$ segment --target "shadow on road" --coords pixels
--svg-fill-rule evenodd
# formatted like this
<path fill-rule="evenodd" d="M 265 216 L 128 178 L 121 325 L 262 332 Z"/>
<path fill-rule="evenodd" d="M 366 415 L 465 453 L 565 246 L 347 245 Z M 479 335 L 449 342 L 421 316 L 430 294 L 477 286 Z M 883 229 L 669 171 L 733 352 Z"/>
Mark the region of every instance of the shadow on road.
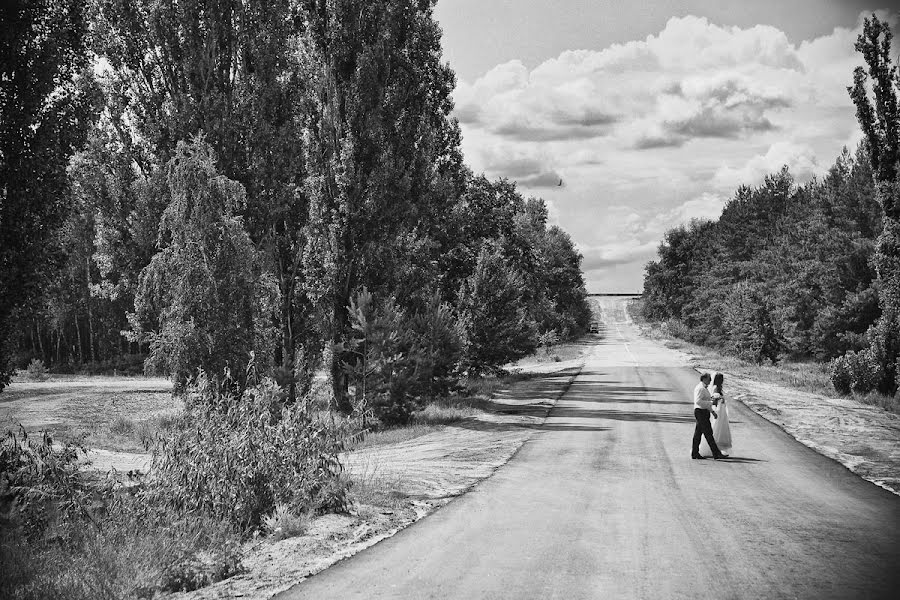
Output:
<path fill-rule="evenodd" d="M 746 457 L 735 456 L 729 455 L 727 458 L 719 459 L 720 462 L 748 463 L 770 462 L 765 460 Z"/>

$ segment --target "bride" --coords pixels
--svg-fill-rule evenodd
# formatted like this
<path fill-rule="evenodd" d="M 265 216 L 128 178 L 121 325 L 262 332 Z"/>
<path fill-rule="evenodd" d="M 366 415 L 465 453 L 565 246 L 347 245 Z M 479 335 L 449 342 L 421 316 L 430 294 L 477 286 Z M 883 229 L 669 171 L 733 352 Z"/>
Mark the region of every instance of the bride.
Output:
<path fill-rule="evenodd" d="M 715 420 L 712 428 L 715 441 L 720 450 L 724 453 L 730 452 L 732 445 L 732 439 L 727 408 L 723 393 L 723 385 L 724 377 L 722 373 L 716 373 L 713 380 L 710 390 L 715 408 L 713 414 Z M 709 447 L 704 437 L 701 443 L 701 454 L 704 448 L 709 452 Z"/>

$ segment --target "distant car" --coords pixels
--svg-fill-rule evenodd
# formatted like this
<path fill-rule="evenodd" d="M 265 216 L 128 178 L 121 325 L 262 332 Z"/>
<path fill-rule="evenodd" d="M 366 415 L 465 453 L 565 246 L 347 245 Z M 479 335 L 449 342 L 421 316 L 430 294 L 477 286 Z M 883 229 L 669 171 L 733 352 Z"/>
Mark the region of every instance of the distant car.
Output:
<path fill-rule="evenodd" d="M 595 322 L 591 322 L 590 324 L 590 328 L 589 329 L 590 333 L 599 333 L 599 323 Z"/>

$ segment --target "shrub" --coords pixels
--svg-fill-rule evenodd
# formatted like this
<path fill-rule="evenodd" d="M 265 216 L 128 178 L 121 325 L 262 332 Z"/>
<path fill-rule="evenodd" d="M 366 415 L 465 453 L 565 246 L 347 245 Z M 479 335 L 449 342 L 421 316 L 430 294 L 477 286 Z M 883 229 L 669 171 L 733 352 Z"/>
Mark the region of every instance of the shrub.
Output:
<path fill-rule="evenodd" d="M 554 329 L 539 334 L 539 346 L 543 347 L 545 355 L 549 356 L 551 353 L 553 345 L 559 342 L 560 338 L 558 332 Z"/>
<path fill-rule="evenodd" d="M 49 377 L 49 373 L 42 360 L 35 358 L 30 361 L 30 362 L 25 370 L 25 378 L 30 381 L 46 381 Z"/>
<path fill-rule="evenodd" d="M 848 394 L 852 391 L 865 394 L 877 388 L 882 378 L 882 367 L 877 353 L 870 348 L 867 348 L 858 352 L 849 352 L 843 356 L 832 359 L 830 366 L 830 378 L 835 390 L 843 394 Z"/>
<path fill-rule="evenodd" d="M 56 445 L 47 434 L 37 438 L 22 431 L 18 436 L 9 431 L 0 443 L 0 566 L 4 586 L 0 594 L 25 600 L 48 598 L 99 600 L 153 596 L 156 591 L 191 590 L 236 573 L 240 567 L 240 550 L 237 538 L 223 522 L 203 514 L 178 514 L 158 504 L 152 484 L 139 484 L 126 489 L 109 481 L 93 481 L 80 468 L 77 444 Z"/>
<path fill-rule="evenodd" d="M 847 355 L 834 358 L 830 363 L 830 380 L 835 390 L 841 394 L 848 395 L 851 393 L 852 380 L 850 362 Z"/>
<path fill-rule="evenodd" d="M 83 449 L 79 444 L 68 442 L 60 447 L 54 447 L 52 438 L 46 432 L 37 438 L 28 435 L 24 429 L 20 429 L 20 435 L 9 430 L 0 443 L 0 506 L 8 507 L 2 520 L 17 528 L 21 528 L 29 539 L 38 539 L 50 524 L 55 513 L 63 517 L 87 515 L 91 505 L 89 488 L 79 467 L 78 451 Z"/>
<path fill-rule="evenodd" d="M 180 428 L 161 438 L 154 454 L 154 465 L 165 485 L 160 499 L 178 511 L 200 511 L 230 523 L 236 530 L 246 532 L 259 527 L 263 516 L 272 512 L 278 504 L 286 504 L 295 512 L 346 508 L 346 484 L 339 478 L 342 468 L 338 457 L 351 430 L 349 421 L 314 416 L 304 401 L 286 405 L 284 391 L 268 378 L 238 394 L 230 381 L 217 386 L 201 372 L 186 393 L 184 416 Z"/>

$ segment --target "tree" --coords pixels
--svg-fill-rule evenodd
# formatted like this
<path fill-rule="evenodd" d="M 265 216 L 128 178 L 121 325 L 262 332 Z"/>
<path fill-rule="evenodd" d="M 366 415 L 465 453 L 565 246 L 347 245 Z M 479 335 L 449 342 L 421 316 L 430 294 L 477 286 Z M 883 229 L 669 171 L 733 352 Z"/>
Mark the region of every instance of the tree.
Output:
<path fill-rule="evenodd" d="M 449 117 L 454 76 L 449 67 L 441 62 L 440 30 L 434 19 L 431 0 L 304 0 L 303 5 L 309 22 L 304 47 L 313 66 L 311 89 L 315 107 L 308 130 L 307 166 L 310 171 L 304 188 L 310 203 L 304 263 L 306 293 L 326 318 L 324 337 L 340 348 L 350 336 L 349 308 L 352 293 L 364 286 L 379 295 L 396 286 L 398 239 L 403 239 L 434 211 L 434 194 L 442 167 L 453 160 L 458 140 Z M 336 351 L 330 365 L 333 394 L 340 409 L 351 410 L 346 373 L 342 365 L 354 360 L 349 354 Z"/>
<path fill-rule="evenodd" d="M 889 24 L 881 21 L 874 15 L 865 19 L 863 33 L 859 35 L 855 47 L 863 56 L 867 68 L 857 67 L 854 72 L 854 84 L 847 89 L 857 109 L 857 117 L 864 134 L 875 179 L 876 197 L 884 212 L 882 230 L 878 238 L 874 260 L 878 274 L 881 317 L 869 336 L 870 344 L 878 345 L 873 354 L 884 359 L 878 388 L 884 393 L 894 393 L 897 389 L 897 362 L 900 355 L 900 256 L 900 182 L 897 177 L 900 154 L 900 118 L 896 87 L 900 85 L 900 75 L 890 56 L 892 35 Z M 874 102 L 870 99 L 867 83 L 871 80 Z"/>
<path fill-rule="evenodd" d="M 180 142 L 169 164 L 167 178 L 171 199 L 160 224 L 159 251 L 142 272 L 132 320 L 135 336 L 150 344 L 151 353 L 147 361 L 147 368 L 172 374 L 177 384 L 184 385 L 199 367 L 212 378 L 221 379 L 228 368 L 241 386 L 245 383 L 242 377 L 243 368 L 251 362 L 260 367 L 271 366 L 271 350 L 274 344 L 270 315 L 277 300 L 277 288 L 270 276 L 263 272 L 260 258 L 243 226 L 242 219 L 236 215 L 246 202 L 244 189 L 240 184 L 217 173 L 212 148 L 198 137 L 190 143 Z"/>
<path fill-rule="evenodd" d="M 93 87 L 86 57 L 84 3 L 78 0 L 11 0 L 0 5 L 0 21 L 3 31 L 0 41 L 0 241 L 0 327 L 0 391 L 9 382 L 12 327 L 17 315 L 40 294 L 43 279 L 57 263 L 55 235 L 67 212 L 68 202 L 66 170 L 69 158 L 82 145 L 92 114 Z"/>
<path fill-rule="evenodd" d="M 315 66 L 301 44 L 306 19 L 300 3 L 290 0 L 192 0 L 187 2 L 130 0 L 97 2 L 97 46 L 112 66 L 108 84 L 111 113 L 128 117 L 112 119 L 129 155 L 140 165 L 146 177 L 162 168 L 174 152 L 176 143 L 202 131 L 218 157 L 218 171 L 243 185 L 248 199 L 242 211 L 245 226 L 255 245 L 267 254 L 267 267 L 278 282 L 281 302 L 273 316 L 280 328 L 280 342 L 274 350 L 281 377 L 293 399 L 296 390 L 293 372 L 308 372 L 320 356 L 321 348 L 308 300 L 303 293 L 302 254 L 308 207 L 302 188 L 306 176 L 304 128 L 313 109 L 306 86 Z M 132 138 L 129 127 L 136 128 L 140 135 Z M 295 357 L 303 357 L 303 364 L 294 364 Z"/>
<path fill-rule="evenodd" d="M 525 356 L 536 349 L 538 340 L 536 323 L 530 318 L 522 301 L 523 297 L 524 278 L 503 256 L 502 249 L 495 243 L 485 243 L 478 256 L 475 271 L 465 282 L 460 291 L 460 315 L 464 340 L 463 365 L 471 375 L 479 375 L 486 371 L 494 370 L 506 363 Z"/>

